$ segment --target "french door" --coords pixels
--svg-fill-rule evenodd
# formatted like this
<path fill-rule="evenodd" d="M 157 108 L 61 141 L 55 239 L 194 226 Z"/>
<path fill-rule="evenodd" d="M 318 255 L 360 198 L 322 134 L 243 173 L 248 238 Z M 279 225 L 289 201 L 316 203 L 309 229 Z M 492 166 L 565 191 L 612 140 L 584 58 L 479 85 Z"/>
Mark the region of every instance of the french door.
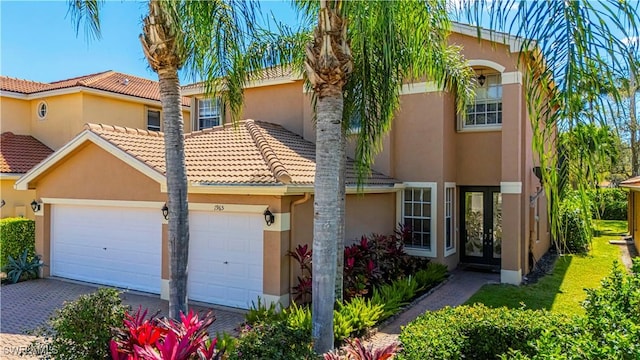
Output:
<path fill-rule="evenodd" d="M 462 262 L 492 265 L 500 265 L 502 246 L 502 199 L 499 187 L 462 187 L 460 200 L 461 238 L 463 249 L 461 253 Z"/>

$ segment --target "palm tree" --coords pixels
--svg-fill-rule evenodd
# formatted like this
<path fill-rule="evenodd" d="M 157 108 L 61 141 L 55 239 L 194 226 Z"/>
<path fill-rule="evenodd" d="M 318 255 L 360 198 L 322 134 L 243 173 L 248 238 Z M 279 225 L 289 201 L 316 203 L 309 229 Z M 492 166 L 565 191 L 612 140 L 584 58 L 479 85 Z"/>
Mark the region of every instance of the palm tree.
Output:
<path fill-rule="evenodd" d="M 184 124 L 181 108 L 180 83 L 178 73 L 185 65 L 195 74 L 205 78 L 207 93 L 211 96 L 219 95 L 230 108 L 234 120 L 238 118 L 242 103 L 243 87 L 251 69 L 250 64 L 243 62 L 244 43 L 247 31 L 251 32 L 256 4 L 221 0 L 207 1 L 184 1 L 150 0 L 148 13 L 143 22 L 143 29 L 140 39 L 149 66 L 158 74 L 163 115 L 169 217 L 168 226 L 170 273 L 169 316 L 176 319 L 181 312 L 187 313 L 187 272 L 189 245 L 188 192 L 184 150 Z M 76 24 L 84 23 L 89 34 L 99 37 L 100 31 L 99 13 L 102 2 L 96 0 L 70 1 L 70 9 Z M 220 92 L 222 80 L 226 88 L 226 92 Z"/>
<path fill-rule="evenodd" d="M 333 306 L 336 293 L 341 294 L 341 286 L 335 284 L 336 278 L 341 279 L 341 265 L 337 265 L 344 238 L 344 181 L 345 135 L 352 120 L 357 117 L 359 127 L 357 153 L 358 171 L 361 184 L 369 173 L 374 156 L 399 104 L 400 89 L 403 83 L 423 76 L 433 80 L 448 90 L 456 90 L 459 96 L 458 108 L 462 109 L 471 96 L 471 70 L 466 66 L 458 48 L 447 45 L 449 23 L 444 5 L 436 1 L 370 2 L 328 1 L 297 1 L 300 10 L 319 18 L 311 41 L 307 47 L 305 63 L 306 75 L 314 96 L 316 127 L 316 169 L 314 211 L 312 322 L 312 334 L 316 352 L 325 352 L 333 347 Z"/>

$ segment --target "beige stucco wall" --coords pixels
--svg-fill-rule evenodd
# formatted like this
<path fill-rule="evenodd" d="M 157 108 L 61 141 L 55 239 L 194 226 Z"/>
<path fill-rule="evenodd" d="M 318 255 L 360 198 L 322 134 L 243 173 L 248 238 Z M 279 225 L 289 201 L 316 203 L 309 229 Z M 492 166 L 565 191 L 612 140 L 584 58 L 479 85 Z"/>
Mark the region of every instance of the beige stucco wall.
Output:
<path fill-rule="evenodd" d="M 0 96 L 0 132 L 13 132 L 14 134 L 25 135 L 30 135 L 30 103 L 28 100 L 16 99 Z"/>
<path fill-rule="evenodd" d="M 284 84 L 251 88 L 245 89 L 245 101 L 243 111 L 241 118 L 259 120 L 277 124 L 294 133 L 299 134 L 303 134 L 303 122 L 301 121 L 303 114 L 303 103 L 302 81 L 297 81 Z"/>
<path fill-rule="evenodd" d="M 77 93 L 55 96 L 35 100 L 31 100 L 30 108 L 31 135 L 49 147 L 55 150 L 61 147 L 80 131 L 83 123 L 82 118 L 83 109 L 82 104 L 82 94 Z M 44 119 L 40 119 L 37 115 L 37 110 L 38 104 L 42 101 L 46 102 L 47 106 L 47 113 Z"/>
<path fill-rule="evenodd" d="M 0 198 L 5 201 L 5 205 L 0 208 L 0 218 L 13 217 L 25 217 L 30 219 L 34 219 L 34 214 L 29 204 L 35 199 L 35 191 L 31 190 L 25 191 L 20 191 L 13 189 L 16 179 L 2 179 L 0 182 Z"/>

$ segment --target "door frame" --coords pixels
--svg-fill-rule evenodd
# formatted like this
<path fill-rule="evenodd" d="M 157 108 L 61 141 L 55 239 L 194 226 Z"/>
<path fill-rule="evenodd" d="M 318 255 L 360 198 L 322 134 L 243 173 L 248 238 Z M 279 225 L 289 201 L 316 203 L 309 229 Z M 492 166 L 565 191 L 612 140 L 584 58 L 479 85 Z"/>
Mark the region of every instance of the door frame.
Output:
<path fill-rule="evenodd" d="M 493 193 L 500 193 L 500 186 L 460 186 L 459 189 L 460 249 L 460 261 L 463 263 L 501 266 L 501 258 L 497 258 L 493 257 L 493 225 Z M 465 196 L 469 192 L 483 192 L 483 207 L 483 256 L 466 256 L 466 237 Z"/>

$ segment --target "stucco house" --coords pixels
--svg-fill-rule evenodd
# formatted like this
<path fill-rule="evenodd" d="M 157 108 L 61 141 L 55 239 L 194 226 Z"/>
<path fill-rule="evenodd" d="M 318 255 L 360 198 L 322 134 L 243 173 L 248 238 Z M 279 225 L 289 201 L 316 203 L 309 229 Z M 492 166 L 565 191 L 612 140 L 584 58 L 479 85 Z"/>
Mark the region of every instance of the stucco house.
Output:
<path fill-rule="evenodd" d="M 347 175 L 346 241 L 352 241 L 371 233 L 391 234 L 399 223 L 411 226 L 414 238 L 405 245 L 408 253 L 433 259 L 454 268 L 461 263 L 498 270 L 504 283 L 518 284 L 533 266 L 532 259 L 539 259 L 550 246 L 545 200 L 538 178 L 534 175 L 535 157 L 532 151 L 532 132 L 526 109 L 518 40 L 505 35 L 496 41 L 478 40 L 475 28 L 457 24 L 449 41 L 463 46 L 463 53 L 478 76 L 477 98 L 465 121 L 455 115 L 454 94 L 443 92 L 430 82 L 407 84 L 402 88 L 401 107 L 375 163 L 373 175 L 358 195 L 352 171 Z M 286 254 L 289 249 L 312 240 L 315 143 L 310 98 L 299 76 L 283 71 L 250 84 L 245 91 L 244 120 L 236 127 L 230 125 L 218 101 L 205 98 L 202 83 L 184 86 L 182 95 L 190 98 L 190 117 L 185 119 L 191 239 L 188 294 L 191 299 L 247 308 L 258 295 L 269 302 L 288 303 L 296 272 Z M 166 199 L 162 133 L 137 125 L 114 126 L 114 120 L 85 118 L 87 125 L 80 133 L 16 182 L 16 189 L 34 191 L 41 205 L 37 213 L 37 250 L 50 265 L 45 274 L 148 291 L 168 296 L 168 267 L 166 221 L 162 210 Z"/>
<path fill-rule="evenodd" d="M 620 183 L 620 187 L 624 188 L 629 190 L 628 195 L 628 227 L 629 233 L 632 237 L 637 251 L 640 252 L 640 176 L 637 176 L 624 181 Z"/>
<path fill-rule="evenodd" d="M 14 184 L 17 179 L 50 154 L 64 145 L 80 132 L 87 121 L 100 122 L 146 129 L 161 130 L 161 108 L 158 82 L 112 71 L 102 72 L 49 83 L 32 81 L 0 76 L 0 130 L 2 134 L 0 154 L 0 169 L 1 197 L 0 218 L 15 216 L 34 217 L 29 204 L 35 199 L 35 191 L 14 191 Z M 190 100 L 185 98 L 183 104 L 183 115 L 189 119 Z"/>

